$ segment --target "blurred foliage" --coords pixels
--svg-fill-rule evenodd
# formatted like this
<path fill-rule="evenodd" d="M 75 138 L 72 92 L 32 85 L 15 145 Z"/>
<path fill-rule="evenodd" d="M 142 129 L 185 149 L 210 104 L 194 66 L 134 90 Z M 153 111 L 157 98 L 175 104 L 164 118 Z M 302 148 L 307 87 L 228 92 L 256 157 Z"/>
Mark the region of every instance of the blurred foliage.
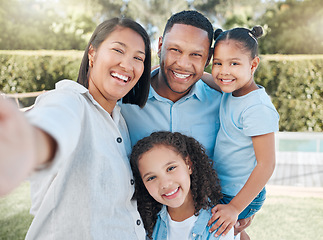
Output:
<path fill-rule="evenodd" d="M 312 54 L 323 53 L 323 0 L 306 0 L 302 1 L 296 0 L 286 0 L 288 1 L 277 2 L 277 4 L 272 8 L 267 9 L 266 13 L 262 16 L 261 21 L 262 24 L 265 28 L 267 34 L 265 36 L 261 41 L 259 46 L 262 53 L 270 54 L 274 53 L 287 54 Z"/>
<path fill-rule="evenodd" d="M 92 18 L 84 12 L 74 11 L 77 10 L 76 6 L 73 11 L 65 5 L 59 5 L 54 1 L 32 0 L 14 0 L 8 1 L 4 0 L 0 0 L 0 49 L 7 50 L 20 49 L 27 50 L 50 49 L 62 50 L 67 49 L 84 49 L 88 39 L 88 35 L 91 34 L 96 25 Z"/>
<path fill-rule="evenodd" d="M 183 10 L 195 9 L 205 14 L 213 24 L 215 28 L 220 27 L 226 30 L 237 26 L 251 28 L 256 25 L 262 25 L 266 32 L 260 44 L 261 54 L 276 53 L 293 54 L 297 53 L 306 54 L 323 53 L 323 0 L 287 0 L 283 1 L 269 0 L 179 0 L 175 1 L 155 0 L 37 0 L 0 0 L 0 49 L 16 50 L 14 49 L 31 50 L 44 49 L 67 50 L 73 49 L 83 50 L 96 25 L 106 19 L 117 16 L 123 16 L 131 18 L 139 22 L 144 26 L 151 38 L 154 49 L 156 44 L 155 40 L 161 35 L 167 20 L 173 13 Z"/>
<path fill-rule="evenodd" d="M 44 90 L 49 90 L 54 88 L 56 81 L 64 79 L 70 79 L 77 80 L 78 72 L 82 56 L 82 52 L 78 51 L 0 51 L 0 90 L 5 93 L 13 93 L 32 92 Z"/>
<path fill-rule="evenodd" d="M 259 84 L 265 87 L 280 115 L 280 131 L 314 131 L 318 132 L 323 131 L 323 90 L 323 55 L 262 55 L 260 65 L 255 74 L 255 81 Z M 82 51 L 0 51 L 0 90 L 5 93 L 30 92 L 53 89 L 56 82 L 63 79 L 67 79 L 76 80 L 80 63 L 83 53 Z M 211 72 L 211 65 L 208 65 L 207 71 Z"/>
<path fill-rule="evenodd" d="M 315 55 L 299 56 L 295 55 L 283 56 L 268 56 L 263 56 L 259 68 L 256 72 L 255 77 L 256 82 L 266 87 L 267 93 L 271 96 L 272 100 L 280 115 L 280 131 L 309 131 L 322 132 L 323 130 L 323 82 L 323 55 Z"/>

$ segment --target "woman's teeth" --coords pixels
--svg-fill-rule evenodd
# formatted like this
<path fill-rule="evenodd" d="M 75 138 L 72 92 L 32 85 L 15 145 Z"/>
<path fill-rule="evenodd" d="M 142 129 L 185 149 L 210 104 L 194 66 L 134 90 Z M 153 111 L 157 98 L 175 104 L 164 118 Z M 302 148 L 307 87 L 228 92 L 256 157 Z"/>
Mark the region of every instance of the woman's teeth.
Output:
<path fill-rule="evenodd" d="M 114 77 L 116 77 L 124 81 L 125 82 L 129 81 L 128 80 L 128 77 L 117 73 L 112 73 L 110 74 Z"/>

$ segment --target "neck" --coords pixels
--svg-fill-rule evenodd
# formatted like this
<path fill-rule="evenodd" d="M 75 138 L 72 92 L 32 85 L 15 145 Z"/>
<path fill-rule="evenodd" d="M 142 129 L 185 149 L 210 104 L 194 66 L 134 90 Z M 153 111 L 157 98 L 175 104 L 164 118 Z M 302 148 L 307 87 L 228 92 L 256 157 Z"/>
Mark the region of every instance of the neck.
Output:
<path fill-rule="evenodd" d="M 170 89 L 170 88 L 166 83 L 163 76 L 159 70 L 159 73 L 151 79 L 151 84 L 155 91 L 161 96 L 165 98 L 170 100 L 175 103 L 189 92 L 191 88 L 190 88 L 186 91 L 182 93 L 175 92 Z"/>
<path fill-rule="evenodd" d="M 92 80 L 90 76 L 89 81 L 89 85 L 88 89 L 90 93 L 93 97 L 100 105 L 103 109 L 105 109 L 112 117 L 112 112 L 116 104 L 116 101 L 108 100 L 99 89 Z"/>
<path fill-rule="evenodd" d="M 186 199 L 184 203 L 179 207 L 175 208 L 167 207 L 167 210 L 172 220 L 179 222 L 183 221 L 194 215 L 195 211 L 195 209 L 193 199 L 191 195 L 190 196 L 190 197 Z"/>
<path fill-rule="evenodd" d="M 231 93 L 235 97 L 240 97 L 245 95 L 255 90 L 259 89 L 259 88 L 255 82 L 251 78 L 250 82 L 243 87 Z"/>

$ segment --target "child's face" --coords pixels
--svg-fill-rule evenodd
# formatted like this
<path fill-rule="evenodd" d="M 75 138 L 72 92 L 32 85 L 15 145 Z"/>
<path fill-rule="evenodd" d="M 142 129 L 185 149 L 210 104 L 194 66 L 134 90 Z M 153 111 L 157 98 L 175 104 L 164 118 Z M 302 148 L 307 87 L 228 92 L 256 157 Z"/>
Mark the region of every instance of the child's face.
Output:
<path fill-rule="evenodd" d="M 258 56 L 253 59 L 250 58 L 250 53 L 240 47 L 242 46 L 236 41 L 232 40 L 226 40 L 218 43 L 214 49 L 213 61 L 212 70 L 212 75 L 214 80 L 217 85 L 219 85 L 222 91 L 228 93 L 232 92 L 234 96 L 241 96 L 246 94 L 252 90 L 254 90 L 255 84 L 253 80 L 253 74 L 257 67 L 259 62 Z"/>
<path fill-rule="evenodd" d="M 188 204 L 192 204 L 192 198 L 190 188 L 191 183 L 190 180 L 190 175 L 192 171 L 190 167 L 181 156 L 170 148 L 161 145 L 153 147 L 150 151 L 143 154 L 139 160 L 138 166 L 143 182 L 149 193 L 156 201 L 169 207 L 170 208 L 175 208 L 184 207 Z"/>

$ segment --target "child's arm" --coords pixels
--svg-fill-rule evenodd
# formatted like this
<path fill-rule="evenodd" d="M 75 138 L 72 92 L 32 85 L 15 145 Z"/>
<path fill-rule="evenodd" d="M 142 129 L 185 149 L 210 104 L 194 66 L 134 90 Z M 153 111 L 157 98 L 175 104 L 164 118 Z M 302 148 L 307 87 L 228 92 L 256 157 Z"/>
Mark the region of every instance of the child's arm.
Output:
<path fill-rule="evenodd" d="M 39 165 L 50 161 L 54 155 L 56 147 L 56 143 L 49 135 L 37 128 L 36 128 L 29 124 L 27 120 L 21 112 L 10 101 L 6 100 L 0 99 L 0 196 L 7 194 L 16 187 Z"/>
<path fill-rule="evenodd" d="M 275 152 L 274 133 L 270 133 L 268 134 L 252 137 L 253 145 L 257 162 L 256 166 L 252 172 L 244 186 L 236 196 L 232 200 L 229 204 L 224 205 L 220 204 L 216 206 L 212 209 L 213 215 L 210 222 L 219 219 L 213 226 L 210 230 L 213 231 L 220 227 L 218 231 L 214 234 L 217 236 L 221 234 L 221 233 L 225 234 L 233 227 L 237 220 L 238 216 L 253 200 L 259 193 L 263 188 L 268 181 L 272 174 L 274 170 L 275 166 Z"/>
<path fill-rule="evenodd" d="M 210 87 L 213 89 L 218 90 L 216 91 L 222 92 L 220 87 L 217 85 L 213 79 L 212 75 L 210 73 L 206 72 L 204 72 L 201 78 L 201 80 L 205 83 Z"/>

